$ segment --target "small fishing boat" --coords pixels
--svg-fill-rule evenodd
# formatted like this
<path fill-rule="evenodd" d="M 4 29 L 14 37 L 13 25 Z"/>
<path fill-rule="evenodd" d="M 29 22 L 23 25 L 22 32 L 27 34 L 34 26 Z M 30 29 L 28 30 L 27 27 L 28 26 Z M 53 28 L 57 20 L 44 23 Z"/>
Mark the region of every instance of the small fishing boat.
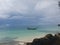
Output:
<path fill-rule="evenodd" d="M 33 28 L 29 27 L 26 29 L 31 30 L 37 30 L 37 28 L 35 28 L 31 27 Z"/>

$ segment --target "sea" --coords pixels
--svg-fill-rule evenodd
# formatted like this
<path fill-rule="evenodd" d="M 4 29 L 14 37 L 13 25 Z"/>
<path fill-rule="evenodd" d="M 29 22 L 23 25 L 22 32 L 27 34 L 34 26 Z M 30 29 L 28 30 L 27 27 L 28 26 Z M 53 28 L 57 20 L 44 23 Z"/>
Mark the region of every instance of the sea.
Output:
<path fill-rule="evenodd" d="M 12 41 L 13 40 L 18 41 L 29 42 L 33 41 L 33 39 L 37 38 L 41 38 L 45 36 L 47 34 L 55 34 L 60 32 L 60 27 L 58 26 L 40 26 L 36 29 L 38 30 L 28 30 L 26 26 L 26 28 L 5 28 L 7 29 L 3 28 L 5 29 L 0 29 L 0 43 L 5 42 Z"/>

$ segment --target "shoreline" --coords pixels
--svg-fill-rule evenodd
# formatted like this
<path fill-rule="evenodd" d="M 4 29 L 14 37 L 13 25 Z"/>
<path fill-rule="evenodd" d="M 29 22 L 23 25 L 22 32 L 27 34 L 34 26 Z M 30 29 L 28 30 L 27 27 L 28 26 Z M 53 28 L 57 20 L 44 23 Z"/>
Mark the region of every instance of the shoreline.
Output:
<path fill-rule="evenodd" d="M 54 35 L 52 34 L 48 34 L 41 38 L 37 38 L 33 39 L 33 41 L 26 44 L 27 45 L 60 45 L 60 33 L 55 34 Z"/>
<path fill-rule="evenodd" d="M 50 33 L 45 33 L 47 34 L 40 35 L 29 37 L 25 37 L 21 39 L 19 38 L 13 39 L 12 41 L 0 43 L 0 45 L 8 45 L 6 44 L 10 45 L 11 42 L 11 45 L 12 45 L 13 42 L 14 45 L 18 44 L 16 45 L 20 44 L 18 45 L 27 45 L 25 44 L 33 42 L 34 39 L 38 39 L 43 38 L 48 34 Z M 54 35 L 53 33 L 52 35 Z"/>
<path fill-rule="evenodd" d="M 40 36 L 39 35 L 37 36 L 25 37 L 20 39 L 20 38 L 15 39 L 15 41 L 19 41 L 28 42 L 32 42 L 33 40 L 33 39 L 37 38 L 41 38 L 45 36 L 47 34 Z"/>

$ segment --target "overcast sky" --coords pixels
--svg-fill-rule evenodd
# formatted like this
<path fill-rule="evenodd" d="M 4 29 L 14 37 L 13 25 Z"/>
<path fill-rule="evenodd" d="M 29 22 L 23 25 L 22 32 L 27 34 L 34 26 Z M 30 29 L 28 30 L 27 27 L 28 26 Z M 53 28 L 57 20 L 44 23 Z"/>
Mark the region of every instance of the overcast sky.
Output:
<path fill-rule="evenodd" d="M 60 23 L 60 10 L 58 6 L 58 1 L 60 0 L 0 0 L 0 27 L 12 26 L 16 26 L 27 25 L 50 25 L 55 24 L 53 25 Z"/>

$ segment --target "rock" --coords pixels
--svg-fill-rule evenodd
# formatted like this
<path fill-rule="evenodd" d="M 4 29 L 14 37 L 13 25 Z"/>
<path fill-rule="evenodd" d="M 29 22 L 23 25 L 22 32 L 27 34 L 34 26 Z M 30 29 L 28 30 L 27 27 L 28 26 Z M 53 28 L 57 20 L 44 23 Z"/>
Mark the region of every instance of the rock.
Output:
<path fill-rule="evenodd" d="M 45 38 L 49 39 L 53 37 L 53 35 L 52 34 L 48 34 L 43 38 Z"/>
<path fill-rule="evenodd" d="M 26 45 L 32 45 L 32 43 L 26 43 Z"/>
<path fill-rule="evenodd" d="M 55 37 L 56 39 L 53 45 L 60 45 L 60 33 L 56 33 L 58 34 L 55 34 Z"/>
<path fill-rule="evenodd" d="M 56 34 L 55 35 L 56 38 L 60 38 L 60 33 L 58 33 Z"/>
<path fill-rule="evenodd" d="M 57 34 L 56 34 L 53 36 L 52 34 L 48 34 L 44 37 L 42 38 L 36 38 L 31 42 L 33 43 L 27 43 L 27 45 L 60 45 L 60 33 Z"/>

